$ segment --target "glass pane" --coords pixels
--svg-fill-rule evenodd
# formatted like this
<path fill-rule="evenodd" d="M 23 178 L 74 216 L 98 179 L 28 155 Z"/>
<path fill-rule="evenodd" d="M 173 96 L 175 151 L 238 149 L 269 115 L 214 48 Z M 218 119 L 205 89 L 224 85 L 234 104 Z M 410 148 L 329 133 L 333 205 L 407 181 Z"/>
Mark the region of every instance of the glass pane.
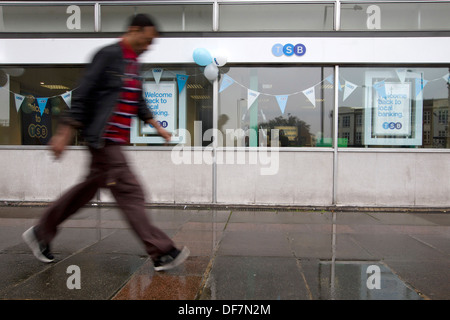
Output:
<path fill-rule="evenodd" d="M 341 9 L 341 30 L 383 30 L 387 31 L 398 30 L 450 30 L 450 24 L 448 18 L 450 14 L 450 3 L 415 3 L 411 1 L 407 3 L 352 3 L 342 4 Z"/>
<path fill-rule="evenodd" d="M 212 25 L 213 17 L 212 13 L 213 5 L 158 5 L 136 6 L 111 6 L 101 5 L 101 32 L 121 32 L 125 31 L 129 18 L 133 15 L 139 13 L 144 13 L 149 15 L 154 18 L 161 32 L 199 31 L 212 31 Z"/>
<path fill-rule="evenodd" d="M 223 137 L 223 145 L 230 146 L 266 146 L 271 144 L 271 139 L 276 138 L 277 132 L 272 129 L 278 129 L 280 147 L 297 147 L 332 146 L 332 129 L 333 123 L 332 116 L 334 92 L 331 78 L 333 77 L 333 68 L 329 67 L 231 67 L 221 80 L 219 102 L 219 122 L 218 127 Z"/>
<path fill-rule="evenodd" d="M 65 93 L 75 89 L 82 71 L 81 67 L 66 66 L 62 67 L 4 67 L 0 67 L 0 145 L 46 145 L 55 129 L 58 117 L 62 112 L 68 109 L 68 105 L 62 97 Z"/>
<path fill-rule="evenodd" d="M 156 66 L 153 64 L 145 64 L 143 67 L 143 75 L 145 87 L 143 93 L 148 106 L 152 111 L 157 121 L 164 121 L 164 119 L 175 120 L 175 130 L 179 128 L 183 128 L 182 118 L 185 114 L 187 135 L 185 146 L 208 146 L 212 141 L 203 140 L 204 133 L 213 127 L 212 121 L 213 117 L 212 106 L 213 88 L 212 84 L 197 67 L 171 66 Z M 172 83 L 174 84 L 173 90 L 173 94 L 176 98 L 175 107 L 178 116 L 170 117 L 170 110 L 163 107 L 171 102 L 163 98 L 165 92 L 171 92 L 163 89 L 164 85 Z M 162 74 L 157 85 L 155 79 L 153 70 L 160 69 Z M 177 77 L 180 74 L 188 76 L 186 82 L 178 82 Z"/>
<path fill-rule="evenodd" d="M 334 5 L 332 3 L 328 4 L 263 4 L 259 3 L 257 4 L 220 4 L 219 15 L 220 15 L 219 26 L 220 31 L 290 31 L 313 30 L 333 30 Z"/>
<path fill-rule="evenodd" d="M 7 6 L 0 6 L 0 32 L 94 32 L 94 6 L 67 5 L 63 6 Z"/>
<path fill-rule="evenodd" d="M 389 147 L 450 148 L 449 124 L 449 87 L 447 82 L 450 68 L 441 67 L 431 68 L 406 67 L 392 68 L 353 68 L 341 67 L 340 80 L 341 89 L 339 97 L 339 138 L 346 140 L 349 147 Z"/>
<path fill-rule="evenodd" d="M 46 145 L 55 131 L 58 119 L 62 112 L 68 110 L 71 100 L 67 93 L 75 92 L 85 67 L 79 66 L 30 66 L 24 67 L 18 66 L 12 67 L 0 66 L 0 145 Z M 180 105 L 186 106 L 186 127 L 192 138 L 189 144 L 197 146 L 207 145 L 212 142 L 202 141 L 201 137 L 205 131 L 212 128 L 212 85 L 196 67 L 171 67 L 158 66 L 163 70 L 165 75 L 160 79 L 161 83 L 174 80 L 176 93 L 177 91 L 176 76 L 178 72 L 188 75 L 188 79 L 183 90 L 186 90 L 186 100 L 182 105 L 180 100 L 174 101 L 177 112 Z M 145 82 L 155 83 L 152 71 L 155 65 L 143 65 L 143 76 Z M 201 121 L 202 127 L 197 139 L 195 121 Z M 79 133 L 74 141 L 74 145 L 82 145 L 83 141 Z M 154 110 L 155 118 L 162 121 L 163 115 Z"/>

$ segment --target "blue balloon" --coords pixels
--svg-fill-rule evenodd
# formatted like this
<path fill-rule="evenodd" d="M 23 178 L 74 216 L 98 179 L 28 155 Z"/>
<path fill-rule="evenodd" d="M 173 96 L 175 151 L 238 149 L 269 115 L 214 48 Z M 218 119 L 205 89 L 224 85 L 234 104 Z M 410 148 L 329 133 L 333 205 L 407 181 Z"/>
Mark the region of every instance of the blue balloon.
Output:
<path fill-rule="evenodd" d="M 207 50 L 203 48 L 198 48 L 194 50 L 193 55 L 194 62 L 201 66 L 206 66 L 212 63 L 212 57 L 208 50 Z"/>

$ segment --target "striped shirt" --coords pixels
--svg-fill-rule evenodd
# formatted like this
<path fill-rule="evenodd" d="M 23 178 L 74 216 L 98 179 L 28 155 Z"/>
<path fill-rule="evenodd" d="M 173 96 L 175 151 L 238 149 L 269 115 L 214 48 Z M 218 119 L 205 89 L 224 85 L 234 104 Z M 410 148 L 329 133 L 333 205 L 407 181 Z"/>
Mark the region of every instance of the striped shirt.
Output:
<path fill-rule="evenodd" d="M 129 45 L 121 41 L 120 44 L 122 48 L 125 61 L 125 72 L 122 81 L 122 87 L 115 110 L 108 122 L 105 131 L 104 138 L 114 142 L 124 144 L 129 143 L 130 137 L 130 129 L 132 118 L 137 115 L 139 99 L 142 94 L 142 83 L 139 74 L 139 65 L 136 54 Z"/>

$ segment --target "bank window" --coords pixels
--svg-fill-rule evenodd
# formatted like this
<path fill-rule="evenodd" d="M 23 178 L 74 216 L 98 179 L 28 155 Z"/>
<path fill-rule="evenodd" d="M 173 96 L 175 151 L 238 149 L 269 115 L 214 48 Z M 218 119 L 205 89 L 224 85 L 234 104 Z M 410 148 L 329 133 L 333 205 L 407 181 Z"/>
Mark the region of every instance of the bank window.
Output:
<path fill-rule="evenodd" d="M 0 6 L 0 32 L 47 32 L 51 33 L 60 32 L 94 32 L 94 5 L 69 5 L 71 4 L 46 6 L 44 5 L 33 5 L 31 1 L 28 5 L 4 5 Z"/>
<path fill-rule="evenodd" d="M 424 68 L 418 67 L 403 67 L 377 68 L 364 68 L 344 67 L 340 68 L 339 117 L 347 117 L 353 115 L 362 117 L 362 124 L 360 129 L 350 121 L 350 128 L 345 126 L 345 122 L 338 128 L 340 137 L 346 138 L 343 133 L 358 130 L 362 130 L 361 144 L 357 138 L 354 142 L 348 140 L 348 147 L 379 147 L 440 148 L 450 148 L 450 139 L 448 135 L 449 119 L 449 92 L 448 88 L 449 68 L 445 67 Z"/>
<path fill-rule="evenodd" d="M 243 147 L 272 146 L 276 144 L 282 147 L 332 147 L 333 107 L 334 92 L 332 83 L 334 74 L 332 67 L 253 67 L 231 66 L 225 73 L 221 74 L 219 90 L 219 117 L 218 128 L 220 132 L 219 145 Z"/>
<path fill-rule="evenodd" d="M 84 70 L 84 66 L 0 66 L 0 145 L 47 145 L 55 131 L 60 115 L 70 109 L 72 95 L 76 93 L 77 87 Z M 184 142 L 188 145 L 202 146 L 203 142 L 201 138 L 195 139 L 194 124 L 201 121 L 203 131 L 212 128 L 212 85 L 196 67 L 143 65 L 143 75 L 147 105 L 153 112 L 156 119 L 174 135 L 174 143 Z M 157 145 L 162 145 L 163 141 L 155 140 L 155 134 L 147 127 L 139 129 L 138 135 L 143 139 L 131 144 L 140 146 Z M 73 145 L 85 145 L 79 132 L 73 141 Z M 181 128 L 185 131 L 184 135 L 179 134 Z M 159 70 L 162 77 L 155 76 Z M 159 80 L 157 85 L 155 78 Z M 197 134 L 201 137 L 201 132 Z"/>
<path fill-rule="evenodd" d="M 291 4 L 283 3 L 283 5 L 262 3 L 241 4 L 220 3 L 219 16 L 219 31 L 282 31 L 333 30 L 334 26 L 334 2 L 329 3 L 311 4 Z"/>
<path fill-rule="evenodd" d="M 362 2 L 353 2 L 341 3 L 341 23 L 340 30 L 370 30 L 393 31 L 430 30 L 449 30 L 448 16 L 450 15 L 450 3 L 428 2 L 419 2 L 409 1 L 404 3 Z"/>
<path fill-rule="evenodd" d="M 198 66 L 194 67 L 178 66 L 157 66 L 153 64 L 144 64 L 142 68 L 143 88 L 143 95 L 146 102 L 156 119 L 164 128 L 172 134 L 172 145 L 179 144 L 187 146 L 206 146 L 211 144 L 211 140 L 207 138 L 205 132 L 213 128 L 213 98 L 213 85 L 204 75 Z M 132 127 L 131 140 L 132 145 L 159 145 L 164 144 L 164 140 L 156 134 L 155 130 L 141 124 L 141 126 Z"/>
<path fill-rule="evenodd" d="M 144 13 L 150 15 L 156 22 L 160 31 L 164 32 L 205 31 L 212 31 L 213 14 L 212 13 L 213 8 L 212 4 L 205 5 L 199 4 L 178 4 L 174 5 L 169 4 L 161 5 L 123 5 L 123 1 L 120 5 L 101 5 L 101 32 L 123 32 L 126 28 L 129 17 L 139 13 Z"/>

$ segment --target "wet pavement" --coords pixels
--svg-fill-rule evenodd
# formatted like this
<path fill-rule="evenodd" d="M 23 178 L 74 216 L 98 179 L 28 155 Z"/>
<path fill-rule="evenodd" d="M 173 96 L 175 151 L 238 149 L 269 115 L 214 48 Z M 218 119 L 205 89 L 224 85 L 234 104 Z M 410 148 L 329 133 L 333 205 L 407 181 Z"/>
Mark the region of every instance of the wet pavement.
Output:
<path fill-rule="evenodd" d="M 65 222 L 53 244 L 55 263 L 45 264 L 36 260 L 21 239 L 21 234 L 39 218 L 46 207 L 0 206 L 0 299 L 117 300 L 380 300 L 450 300 L 450 213 L 350 212 L 220 209 L 148 208 L 147 212 L 152 221 L 171 236 L 179 246 L 187 245 L 192 252 L 185 264 L 171 271 L 156 273 L 142 246 L 116 207 L 87 207 Z"/>

